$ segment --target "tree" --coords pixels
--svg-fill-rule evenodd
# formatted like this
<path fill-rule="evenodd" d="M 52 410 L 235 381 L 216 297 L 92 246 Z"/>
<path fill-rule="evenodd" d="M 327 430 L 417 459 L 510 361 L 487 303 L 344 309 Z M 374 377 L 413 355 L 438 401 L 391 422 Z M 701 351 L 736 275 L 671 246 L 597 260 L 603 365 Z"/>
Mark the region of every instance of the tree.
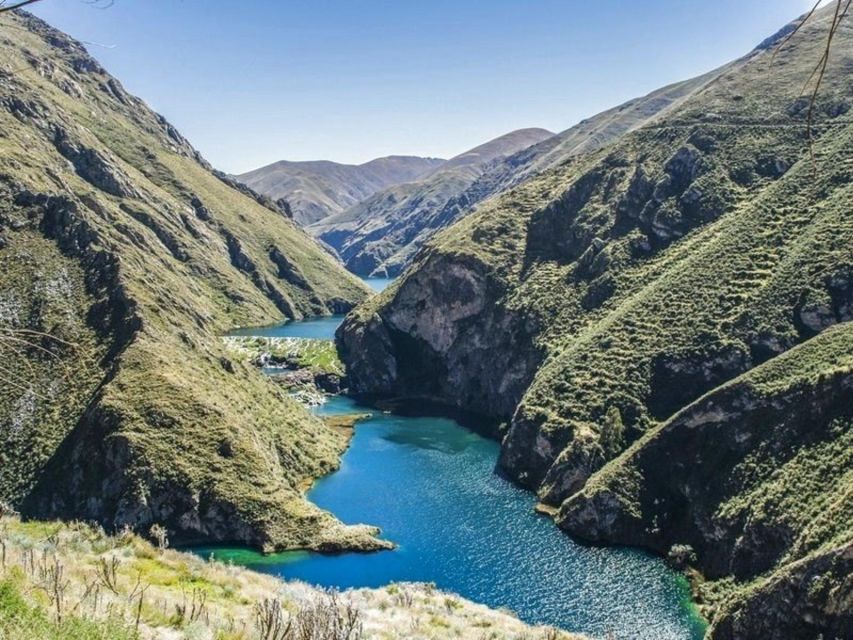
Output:
<path fill-rule="evenodd" d="M 10 4 L 4 0 L 0 1 L 0 13 L 13 10 L 40 1 L 38 0 L 21 0 L 17 2 Z"/>
<path fill-rule="evenodd" d="M 10 3 L 9 0 L 0 0 L 0 13 L 17 9 L 40 1 L 42 0 L 17 0 Z M 85 3 L 95 5 L 99 5 L 103 8 L 113 5 L 113 0 L 81 0 Z"/>

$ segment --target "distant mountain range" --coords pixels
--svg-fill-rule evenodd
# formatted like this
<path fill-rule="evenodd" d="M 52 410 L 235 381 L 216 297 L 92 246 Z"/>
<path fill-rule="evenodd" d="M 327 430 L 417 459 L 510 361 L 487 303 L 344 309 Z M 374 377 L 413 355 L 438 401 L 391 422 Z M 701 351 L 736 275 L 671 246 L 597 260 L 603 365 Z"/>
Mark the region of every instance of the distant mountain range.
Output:
<path fill-rule="evenodd" d="M 360 170 L 387 159 L 381 159 L 355 167 L 322 161 L 303 163 L 279 162 L 237 177 L 254 189 L 276 200 L 283 199 L 290 203 L 295 220 L 337 252 L 349 270 L 361 275 L 397 275 L 410 261 L 418 249 L 437 232 L 473 211 L 480 202 L 566 163 L 572 158 L 598 149 L 662 116 L 711 83 L 730 67 L 726 65 L 703 75 L 669 85 L 588 118 L 558 134 L 535 128 L 514 131 L 445 161 L 430 160 L 435 163 L 418 177 L 403 178 L 403 171 L 383 173 L 389 183 L 376 189 L 377 179 L 368 183 Z M 407 166 L 415 171 L 417 162 Z M 329 193 L 336 196 L 333 205 Z"/>
<path fill-rule="evenodd" d="M 511 132 L 456 156 L 420 180 L 395 186 L 375 194 L 345 211 L 311 225 L 308 230 L 336 250 L 351 271 L 364 275 L 396 275 L 408 261 L 417 248 L 437 230 L 447 226 L 459 217 L 465 203 L 448 212 L 446 206 L 499 163 L 519 152 L 554 136 L 552 132 L 538 128 L 527 128 Z"/>
<path fill-rule="evenodd" d="M 255 190 L 277 200 L 283 199 L 289 204 L 295 221 L 304 226 L 341 212 L 379 191 L 398 184 L 419 179 L 444 163 L 444 159 L 409 156 L 389 156 L 375 159 L 359 165 L 344 164 L 328 161 L 294 162 L 283 160 L 237 176 L 239 180 Z"/>

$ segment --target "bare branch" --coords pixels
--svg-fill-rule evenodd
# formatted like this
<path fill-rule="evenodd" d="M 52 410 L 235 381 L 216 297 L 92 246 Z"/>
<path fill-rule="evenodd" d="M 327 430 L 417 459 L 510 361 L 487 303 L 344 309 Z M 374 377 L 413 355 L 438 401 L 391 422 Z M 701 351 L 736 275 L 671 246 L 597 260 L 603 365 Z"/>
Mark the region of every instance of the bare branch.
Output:
<path fill-rule="evenodd" d="M 4 6 L 0 2 L 0 13 L 14 10 L 34 3 L 41 0 L 22 0 L 12 5 Z"/>

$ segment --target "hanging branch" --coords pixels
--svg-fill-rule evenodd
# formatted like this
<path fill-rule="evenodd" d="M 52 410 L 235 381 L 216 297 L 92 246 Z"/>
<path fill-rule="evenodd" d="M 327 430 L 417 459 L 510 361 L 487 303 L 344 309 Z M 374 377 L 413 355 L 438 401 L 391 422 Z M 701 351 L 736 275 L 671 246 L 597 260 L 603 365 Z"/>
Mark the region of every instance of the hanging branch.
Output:
<path fill-rule="evenodd" d="M 814 117 L 817 100 L 829 60 L 834 38 L 842 21 L 848 14 L 849 9 L 853 0 L 835 0 L 835 9 L 827 36 L 825 45 L 821 56 L 801 89 L 800 94 L 806 93 L 809 84 L 817 77 L 809 98 L 809 106 L 807 116 L 807 133 L 809 145 L 809 154 L 813 169 L 817 171 L 814 149 L 814 139 L 813 135 Z M 795 27 L 776 47 L 771 57 L 771 65 L 776 56 L 813 16 L 823 0 L 818 0 L 811 9 Z"/>
<path fill-rule="evenodd" d="M 19 0 L 11 5 L 7 5 L 7 0 L 0 0 L 0 13 L 15 10 L 42 0 Z M 81 0 L 85 3 L 100 9 L 106 9 L 110 7 L 114 4 L 114 0 Z"/>
<path fill-rule="evenodd" d="M 11 5 L 6 5 L 5 0 L 0 1 L 0 13 L 17 9 L 39 1 L 41 0 L 21 0 Z"/>

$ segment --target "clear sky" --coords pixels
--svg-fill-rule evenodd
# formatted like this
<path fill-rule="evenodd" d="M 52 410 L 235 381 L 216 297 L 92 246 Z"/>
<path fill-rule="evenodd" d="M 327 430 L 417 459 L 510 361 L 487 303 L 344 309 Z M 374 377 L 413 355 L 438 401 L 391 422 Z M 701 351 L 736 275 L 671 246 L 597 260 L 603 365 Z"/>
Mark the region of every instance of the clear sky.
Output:
<path fill-rule="evenodd" d="M 705 72 L 749 51 L 755 44 L 810 7 L 810 0 L 117 0 L 107 9 L 85 0 L 42 0 L 32 11 L 85 43 L 95 57 L 128 88 L 173 122 L 216 167 L 239 173 L 281 159 L 362 162 L 381 155 L 404 154 L 449 157 L 513 129 L 535 126 L 560 131 L 591 115 L 663 85 Z"/>

